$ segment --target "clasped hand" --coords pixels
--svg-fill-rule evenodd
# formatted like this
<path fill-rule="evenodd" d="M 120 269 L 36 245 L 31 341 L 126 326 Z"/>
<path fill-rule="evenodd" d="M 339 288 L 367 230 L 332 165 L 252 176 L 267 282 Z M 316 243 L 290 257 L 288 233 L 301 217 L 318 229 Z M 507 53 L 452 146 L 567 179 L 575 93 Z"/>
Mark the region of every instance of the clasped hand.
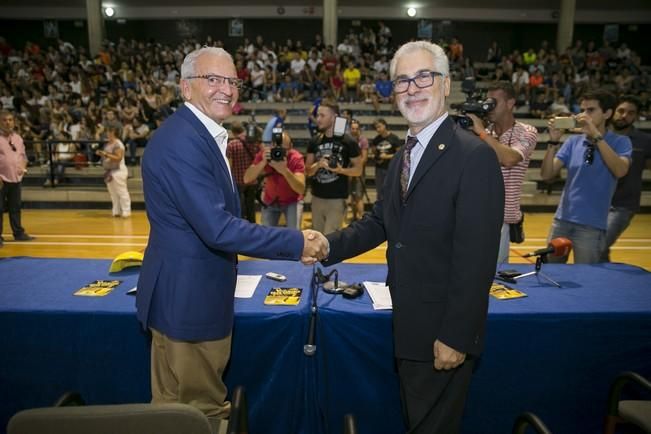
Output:
<path fill-rule="evenodd" d="M 467 355 L 452 348 L 437 339 L 433 345 L 434 365 L 434 369 L 439 370 L 448 370 L 456 368 L 464 362 Z"/>
<path fill-rule="evenodd" d="M 306 265 L 311 265 L 326 258 L 329 253 L 329 243 L 325 236 L 319 232 L 314 230 L 306 230 L 302 231 L 304 238 L 304 245 L 301 262 Z"/>

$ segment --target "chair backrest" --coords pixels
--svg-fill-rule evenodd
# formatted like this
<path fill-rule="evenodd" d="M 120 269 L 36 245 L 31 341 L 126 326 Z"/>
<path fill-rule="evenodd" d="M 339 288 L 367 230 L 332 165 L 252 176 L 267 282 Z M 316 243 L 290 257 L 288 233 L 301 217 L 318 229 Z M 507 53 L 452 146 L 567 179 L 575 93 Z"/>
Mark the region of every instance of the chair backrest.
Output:
<path fill-rule="evenodd" d="M 527 430 L 528 427 L 532 427 L 536 433 L 541 434 L 551 434 L 551 431 L 547 427 L 535 414 L 528 412 L 524 412 L 517 417 L 512 430 L 512 434 L 524 434 Z"/>
<path fill-rule="evenodd" d="M 122 404 L 120 405 L 101 405 L 39 408 L 20 411 L 10 419 L 7 429 L 7 434 L 173 434 L 211 434 L 211 426 L 206 416 L 196 408 L 185 404 Z"/>

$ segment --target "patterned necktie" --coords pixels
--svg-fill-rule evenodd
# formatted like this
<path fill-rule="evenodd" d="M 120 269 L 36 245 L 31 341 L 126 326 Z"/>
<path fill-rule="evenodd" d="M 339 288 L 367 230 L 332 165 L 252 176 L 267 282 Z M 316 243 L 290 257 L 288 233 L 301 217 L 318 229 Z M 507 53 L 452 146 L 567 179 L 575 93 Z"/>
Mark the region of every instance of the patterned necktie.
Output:
<path fill-rule="evenodd" d="M 405 202 L 409 183 L 411 161 L 411 157 L 410 153 L 413 148 L 418 142 L 417 136 L 408 136 L 404 148 L 402 166 L 400 179 L 401 189 L 401 197 L 403 202 Z"/>

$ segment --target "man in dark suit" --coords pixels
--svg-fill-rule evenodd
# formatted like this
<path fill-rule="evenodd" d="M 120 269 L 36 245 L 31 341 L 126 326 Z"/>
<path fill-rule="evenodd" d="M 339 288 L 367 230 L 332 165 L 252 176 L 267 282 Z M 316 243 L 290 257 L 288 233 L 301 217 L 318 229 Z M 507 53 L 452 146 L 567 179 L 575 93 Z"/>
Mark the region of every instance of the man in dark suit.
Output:
<path fill-rule="evenodd" d="M 330 254 L 325 264 L 330 265 L 359 254 L 387 241 L 388 284 L 393 302 L 394 343 L 405 418 L 411 434 L 459 433 L 464 404 L 475 360 L 482 350 L 489 290 L 494 274 L 503 216 L 504 194 L 503 180 L 495 152 L 487 145 L 454 123 L 447 115 L 444 102 L 450 88 L 448 59 L 440 46 L 421 41 L 405 44 L 396 53 L 391 63 L 391 74 L 396 103 L 409 125 L 406 143 L 390 164 L 385 185 L 385 198 L 376 203 L 372 213 L 343 230 L 329 234 Z"/>
<path fill-rule="evenodd" d="M 142 174 L 146 208 L 151 230 L 138 284 L 136 305 L 138 319 L 152 334 L 151 365 L 152 403 L 177 402 L 188 403 L 202 410 L 217 428 L 228 415 L 230 408 L 222 375 L 229 358 L 234 309 L 233 302 L 237 271 L 237 254 L 274 259 L 300 259 L 311 264 L 327 254 L 327 241 L 318 232 L 258 226 L 240 218 L 240 205 L 236 185 L 226 159 L 227 131 L 220 125 L 232 113 L 241 85 L 231 56 L 222 49 L 207 47 L 188 53 L 181 68 L 181 89 L 185 103 L 157 129 L 147 146 L 143 159 Z"/>

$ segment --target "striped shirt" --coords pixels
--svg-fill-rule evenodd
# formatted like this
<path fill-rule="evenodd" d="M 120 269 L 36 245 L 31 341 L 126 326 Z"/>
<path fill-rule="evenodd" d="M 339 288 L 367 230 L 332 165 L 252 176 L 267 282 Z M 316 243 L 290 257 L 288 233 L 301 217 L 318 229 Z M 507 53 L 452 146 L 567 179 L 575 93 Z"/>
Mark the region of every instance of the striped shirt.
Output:
<path fill-rule="evenodd" d="M 520 208 L 520 204 L 522 189 L 522 185 L 530 162 L 530 158 L 536 146 L 537 140 L 537 132 L 536 128 L 530 125 L 519 122 L 515 122 L 514 126 L 504 132 L 498 139 L 500 143 L 509 147 L 517 152 L 522 156 L 522 159 L 517 165 L 510 167 L 501 166 L 504 181 L 505 193 L 504 222 L 509 224 L 519 222 L 522 215 Z"/>

